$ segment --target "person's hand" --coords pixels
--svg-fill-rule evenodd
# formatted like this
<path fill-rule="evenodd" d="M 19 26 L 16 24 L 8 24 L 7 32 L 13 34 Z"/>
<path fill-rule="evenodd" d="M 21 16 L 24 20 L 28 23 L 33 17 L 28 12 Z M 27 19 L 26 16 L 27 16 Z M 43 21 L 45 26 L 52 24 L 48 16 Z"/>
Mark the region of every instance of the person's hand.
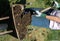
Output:
<path fill-rule="evenodd" d="M 54 1 L 53 7 L 58 8 L 59 8 L 59 3 L 56 1 Z"/>
<path fill-rule="evenodd" d="M 37 15 L 34 16 L 39 17 L 43 14 L 41 12 L 37 11 L 36 12 Z"/>

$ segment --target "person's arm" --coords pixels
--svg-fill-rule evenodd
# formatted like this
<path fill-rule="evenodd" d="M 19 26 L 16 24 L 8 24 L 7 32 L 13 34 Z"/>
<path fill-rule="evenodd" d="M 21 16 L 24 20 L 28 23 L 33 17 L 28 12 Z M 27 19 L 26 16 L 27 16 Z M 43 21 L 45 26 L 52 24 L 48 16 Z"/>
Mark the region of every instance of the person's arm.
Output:
<path fill-rule="evenodd" d="M 50 20 L 52 20 L 60 23 L 60 18 L 55 16 L 49 16 L 45 14 L 40 13 L 42 12 L 36 11 L 37 15 L 34 16 L 39 17 L 41 17 L 46 18 Z"/>
<path fill-rule="evenodd" d="M 59 17 L 51 16 L 46 15 L 46 17 L 47 19 L 55 21 L 60 23 L 60 18 Z"/>

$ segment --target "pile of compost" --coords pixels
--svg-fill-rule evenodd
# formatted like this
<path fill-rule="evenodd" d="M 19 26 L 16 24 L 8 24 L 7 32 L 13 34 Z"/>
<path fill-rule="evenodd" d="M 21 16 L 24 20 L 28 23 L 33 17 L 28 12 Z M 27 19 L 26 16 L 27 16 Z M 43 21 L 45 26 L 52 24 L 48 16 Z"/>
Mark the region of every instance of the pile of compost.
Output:
<path fill-rule="evenodd" d="M 18 37 L 21 39 L 23 39 L 27 33 L 27 27 L 26 26 L 30 25 L 31 21 L 31 16 L 30 12 L 25 13 L 25 11 L 23 10 L 21 10 L 21 5 L 15 5 L 13 8 L 13 13 L 14 23 L 18 33 Z"/>

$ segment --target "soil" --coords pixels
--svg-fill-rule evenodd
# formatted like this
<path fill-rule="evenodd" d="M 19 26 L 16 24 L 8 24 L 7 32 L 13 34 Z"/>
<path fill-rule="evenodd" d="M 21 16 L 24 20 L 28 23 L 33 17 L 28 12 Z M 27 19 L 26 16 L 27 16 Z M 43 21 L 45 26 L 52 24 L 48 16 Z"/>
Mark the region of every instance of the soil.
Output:
<path fill-rule="evenodd" d="M 25 26 L 30 25 L 31 21 L 31 16 L 30 12 L 24 13 L 26 11 L 23 10 L 22 12 L 21 7 L 20 5 L 15 5 L 17 6 L 13 7 L 13 11 L 14 13 L 13 14 L 15 23 L 14 23 L 18 33 L 18 37 L 22 40 L 25 36 L 27 33 L 27 27 Z"/>

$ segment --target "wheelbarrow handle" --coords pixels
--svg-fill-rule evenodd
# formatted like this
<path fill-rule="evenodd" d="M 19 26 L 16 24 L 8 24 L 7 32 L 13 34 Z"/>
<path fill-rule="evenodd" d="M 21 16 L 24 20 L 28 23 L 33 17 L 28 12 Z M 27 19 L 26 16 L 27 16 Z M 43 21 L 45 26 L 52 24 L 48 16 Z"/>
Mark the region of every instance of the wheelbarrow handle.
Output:
<path fill-rule="evenodd" d="M 40 12 L 42 13 L 52 8 L 53 7 L 49 7 L 45 9 L 41 11 Z"/>

